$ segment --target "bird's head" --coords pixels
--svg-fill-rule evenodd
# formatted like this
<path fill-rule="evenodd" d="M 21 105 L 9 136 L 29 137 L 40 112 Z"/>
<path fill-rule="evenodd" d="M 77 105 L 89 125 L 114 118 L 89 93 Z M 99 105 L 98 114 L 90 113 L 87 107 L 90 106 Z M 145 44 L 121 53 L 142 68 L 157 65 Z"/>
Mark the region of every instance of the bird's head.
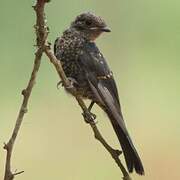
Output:
<path fill-rule="evenodd" d="M 83 33 L 90 41 L 94 41 L 101 33 L 106 32 L 111 32 L 111 31 L 107 26 L 104 20 L 100 17 L 95 15 L 95 14 L 88 12 L 84 13 L 83 13 L 76 17 L 74 21 L 71 24 L 71 28 L 75 28 L 78 31 Z"/>

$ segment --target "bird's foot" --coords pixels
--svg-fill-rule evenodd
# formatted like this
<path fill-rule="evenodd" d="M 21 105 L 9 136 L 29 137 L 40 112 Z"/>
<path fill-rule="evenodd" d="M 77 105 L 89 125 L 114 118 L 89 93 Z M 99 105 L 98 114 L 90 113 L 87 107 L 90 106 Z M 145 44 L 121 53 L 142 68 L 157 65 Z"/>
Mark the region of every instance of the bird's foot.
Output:
<path fill-rule="evenodd" d="M 87 111 L 83 113 L 82 114 L 86 123 L 95 124 L 97 124 L 98 121 L 96 119 L 96 115 L 90 112 L 91 111 Z"/>
<path fill-rule="evenodd" d="M 69 80 L 70 83 L 71 84 L 66 87 L 65 87 L 67 90 L 70 89 L 68 90 L 73 89 L 77 84 L 78 86 L 78 83 L 75 79 L 71 77 L 67 77 L 68 81 Z"/>
<path fill-rule="evenodd" d="M 56 86 L 58 90 L 59 88 L 60 84 L 63 88 L 64 84 L 63 86 L 63 81 L 59 81 Z"/>
<path fill-rule="evenodd" d="M 78 82 L 73 78 L 69 77 L 67 77 L 68 81 L 69 79 L 70 85 L 66 87 L 66 89 L 70 89 L 74 88 L 75 83 L 77 86 Z M 64 86 L 64 85 L 63 81 L 59 81 L 57 84 L 57 89 L 59 89 L 60 84 L 63 88 Z"/>

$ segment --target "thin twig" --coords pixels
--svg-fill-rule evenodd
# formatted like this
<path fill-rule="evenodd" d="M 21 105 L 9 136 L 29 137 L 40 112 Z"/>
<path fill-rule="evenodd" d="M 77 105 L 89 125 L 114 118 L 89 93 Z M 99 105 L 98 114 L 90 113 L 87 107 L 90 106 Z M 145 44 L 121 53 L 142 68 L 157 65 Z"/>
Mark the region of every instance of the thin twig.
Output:
<path fill-rule="evenodd" d="M 44 49 L 44 44 L 45 44 L 48 32 L 47 31 L 45 28 L 44 15 L 43 17 L 44 11 L 43 13 L 44 9 L 45 1 L 43 0 L 38 0 L 34 8 L 35 9 L 37 18 L 35 28 L 36 28 L 37 42 L 37 46 L 38 48 L 35 54 L 34 64 L 30 79 L 26 88 L 22 91 L 23 99 L 22 105 L 21 105 L 18 116 L 16 120 L 16 123 L 11 136 L 8 142 L 9 143 L 5 143 L 4 148 L 7 152 L 5 165 L 5 169 L 4 180 L 13 180 L 15 176 L 24 172 L 24 171 L 17 172 L 13 173 L 11 167 L 11 158 L 14 145 L 15 142 L 21 126 L 23 119 L 24 116 L 27 111 L 27 107 L 29 98 L 31 94 L 33 86 L 34 86 L 37 74 L 41 63 L 41 59 Z"/>

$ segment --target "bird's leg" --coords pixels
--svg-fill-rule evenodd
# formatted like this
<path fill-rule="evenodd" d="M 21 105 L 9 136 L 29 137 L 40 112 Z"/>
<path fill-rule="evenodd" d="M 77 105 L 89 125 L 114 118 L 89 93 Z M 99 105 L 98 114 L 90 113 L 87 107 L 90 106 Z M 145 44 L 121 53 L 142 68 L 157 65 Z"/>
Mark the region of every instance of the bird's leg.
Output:
<path fill-rule="evenodd" d="M 90 112 L 94 119 L 95 121 L 96 119 L 96 115 L 91 112 L 91 110 L 93 106 L 95 103 L 94 101 L 91 101 L 91 103 L 88 108 L 89 112 Z M 97 121 L 96 122 L 97 124 Z"/>
<path fill-rule="evenodd" d="M 95 102 L 93 101 L 91 101 L 91 103 L 88 108 L 88 109 L 90 112 Z"/>
<path fill-rule="evenodd" d="M 96 114 L 92 113 L 91 110 L 93 106 L 95 103 L 94 101 L 91 101 L 91 103 L 88 108 L 88 109 L 94 120 L 95 125 L 98 121 L 96 119 L 97 115 L 96 117 Z"/>
<path fill-rule="evenodd" d="M 75 79 L 71 77 L 67 77 L 67 78 L 70 82 L 70 86 L 65 88 L 69 89 L 72 88 L 74 87 L 74 84 L 78 84 L 78 83 Z M 60 85 L 63 87 L 64 86 L 63 81 L 59 81 L 57 84 L 57 88 L 58 90 Z"/>
<path fill-rule="evenodd" d="M 94 120 L 96 120 L 96 115 L 91 112 L 91 110 L 95 102 L 93 101 L 92 101 L 88 108 L 86 112 L 82 113 L 82 114 L 84 118 L 86 123 L 92 123 L 96 124 L 98 122 Z"/>

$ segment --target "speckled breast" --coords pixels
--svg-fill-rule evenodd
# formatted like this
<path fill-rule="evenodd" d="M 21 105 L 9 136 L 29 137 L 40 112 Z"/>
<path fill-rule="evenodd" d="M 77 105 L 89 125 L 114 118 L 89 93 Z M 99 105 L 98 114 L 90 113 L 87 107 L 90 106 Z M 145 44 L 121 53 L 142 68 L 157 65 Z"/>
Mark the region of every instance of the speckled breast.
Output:
<path fill-rule="evenodd" d="M 83 46 L 85 42 L 85 40 L 80 37 L 79 36 L 76 32 L 70 32 L 69 34 L 68 30 L 66 33 L 65 31 L 62 37 L 57 39 L 55 43 L 55 54 L 57 58 L 61 61 L 63 69 L 67 77 L 69 77 L 75 79 L 76 82 L 77 80 L 77 84 L 75 83 L 74 85 L 76 88 L 79 94 L 80 95 L 84 98 L 92 99 L 93 97 L 93 95 L 90 88 L 86 78 L 85 79 L 85 74 L 80 66 L 78 62 L 78 57 L 81 55 Z"/>

